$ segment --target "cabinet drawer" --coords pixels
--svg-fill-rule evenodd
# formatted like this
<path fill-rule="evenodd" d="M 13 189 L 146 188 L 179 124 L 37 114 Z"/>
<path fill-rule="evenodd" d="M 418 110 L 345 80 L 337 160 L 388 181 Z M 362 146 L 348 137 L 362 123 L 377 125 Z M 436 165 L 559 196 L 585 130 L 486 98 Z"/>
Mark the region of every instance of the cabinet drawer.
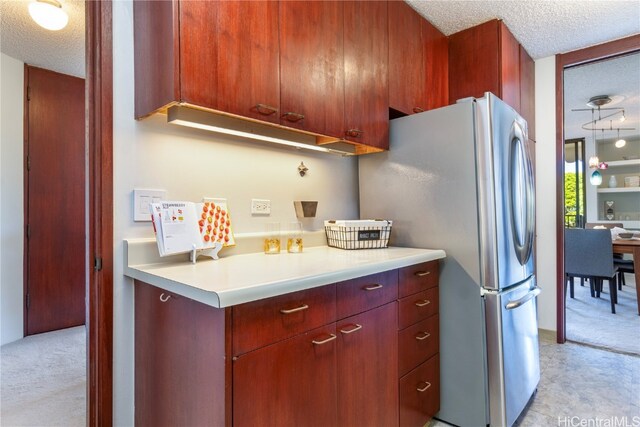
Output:
<path fill-rule="evenodd" d="M 404 375 L 421 363 L 439 351 L 439 318 L 437 314 L 429 318 L 407 328 L 399 332 L 399 376 Z"/>
<path fill-rule="evenodd" d="M 335 321 L 336 317 L 335 295 L 336 289 L 334 284 L 243 304 L 233 307 L 233 354 L 238 355 L 249 351 L 293 336 Z"/>
<path fill-rule="evenodd" d="M 430 261 L 430 262 L 414 265 L 400 269 L 399 278 L 399 293 L 401 298 L 436 286 L 438 285 L 438 280 L 439 266 L 438 261 Z"/>
<path fill-rule="evenodd" d="M 400 427 L 412 427 L 423 426 L 440 408 L 439 354 L 437 354 L 400 379 L 399 392 L 400 414 Z"/>
<path fill-rule="evenodd" d="M 425 291 L 402 298 L 399 302 L 399 328 L 403 329 L 418 322 L 438 313 L 439 302 L 438 293 L 439 291 L 438 286 Z"/>
<path fill-rule="evenodd" d="M 398 269 L 354 279 L 336 284 L 337 306 L 337 317 L 340 319 L 380 306 L 397 299 L 398 295 Z"/>

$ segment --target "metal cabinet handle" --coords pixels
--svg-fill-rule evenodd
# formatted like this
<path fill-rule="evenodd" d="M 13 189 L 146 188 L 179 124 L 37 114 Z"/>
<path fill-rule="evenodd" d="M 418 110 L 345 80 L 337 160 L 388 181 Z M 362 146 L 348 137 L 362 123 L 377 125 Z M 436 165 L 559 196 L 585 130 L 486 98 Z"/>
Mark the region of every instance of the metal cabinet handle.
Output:
<path fill-rule="evenodd" d="M 352 324 L 352 328 L 346 330 L 344 329 L 340 329 L 340 332 L 344 334 L 349 334 L 357 331 L 361 329 L 362 329 L 362 325 L 358 324 L 354 324 L 353 326 Z"/>
<path fill-rule="evenodd" d="M 422 387 L 418 386 L 417 389 L 418 392 L 425 392 L 429 387 L 430 389 L 431 383 L 427 382 L 423 382 L 425 385 Z"/>
<path fill-rule="evenodd" d="M 360 137 L 362 136 L 364 132 L 361 130 L 353 128 L 346 131 L 346 135 L 350 137 Z"/>
<path fill-rule="evenodd" d="M 421 341 L 427 339 L 431 334 L 427 332 L 421 332 L 421 335 L 417 335 L 415 336 L 416 340 L 417 340 Z"/>
<path fill-rule="evenodd" d="M 364 287 L 363 289 L 366 291 L 371 291 L 383 288 L 383 285 L 379 284 L 375 284 L 373 285 L 369 285 Z"/>
<path fill-rule="evenodd" d="M 290 122 L 297 122 L 302 120 L 306 117 L 302 114 L 301 114 L 293 112 L 287 112 L 282 115 L 283 116 L 281 117 Z"/>
<path fill-rule="evenodd" d="M 323 340 L 317 341 L 319 340 L 312 340 L 312 343 L 316 345 L 320 345 L 325 344 L 336 339 L 337 337 L 337 336 L 333 334 L 329 334 L 329 337 Z"/>
<path fill-rule="evenodd" d="M 429 275 L 432 272 L 428 271 L 419 271 L 414 273 L 415 276 L 422 277 Z"/>
<path fill-rule="evenodd" d="M 430 300 L 420 300 L 422 301 L 418 301 L 414 304 L 418 307 L 423 307 L 430 304 Z"/>
<path fill-rule="evenodd" d="M 171 297 L 171 295 L 167 293 L 165 298 L 165 293 L 162 293 L 159 297 L 160 301 L 163 302 L 163 303 L 168 301 Z"/>
<path fill-rule="evenodd" d="M 306 304 L 304 304 L 300 306 L 292 309 L 282 309 L 281 308 L 280 313 L 285 314 L 290 314 L 302 311 L 307 309 L 310 307 Z"/>
<path fill-rule="evenodd" d="M 279 109 L 265 104 L 259 103 L 255 105 L 255 108 L 259 114 L 267 116 L 276 113 Z"/>
<path fill-rule="evenodd" d="M 414 113 L 418 113 L 426 111 L 423 108 L 419 107 L 414 107 L 413 110 Z"/>

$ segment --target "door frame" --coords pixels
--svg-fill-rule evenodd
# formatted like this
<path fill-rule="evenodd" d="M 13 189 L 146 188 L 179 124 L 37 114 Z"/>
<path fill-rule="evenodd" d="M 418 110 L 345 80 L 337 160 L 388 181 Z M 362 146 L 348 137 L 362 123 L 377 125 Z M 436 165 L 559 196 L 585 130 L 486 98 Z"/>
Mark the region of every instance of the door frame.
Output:
<path fill-rule="evenodd" d="M 640 51 L 640 34 L 629 37 L 574 51 L 556 55 L 556 186 L 556 313 L 557 343 L 564 343 L 566 339 L 566 326 L 564 292 L 564 182 L 563 178 L 564 162 L 564 123 L 563 108 L 564 100 L 563 93 L 564 89 L 563 72 L 567 68 L 633 53 Z"/>
<path fill-rule="evenodd" d="M 85 219 L 85 228 L 88 236 L 86 255 L 87 274 L 86 281 L 87 379 L 87 426 L 111 426 L 113 422 L 113 211 L 113 100 L 112 15 L 112 0 L 85 2 L 85 54 L 86 76 L 85 92 L 86 106 L 86 145 L 88 154 L 87 163 L 87 215 Z"/>

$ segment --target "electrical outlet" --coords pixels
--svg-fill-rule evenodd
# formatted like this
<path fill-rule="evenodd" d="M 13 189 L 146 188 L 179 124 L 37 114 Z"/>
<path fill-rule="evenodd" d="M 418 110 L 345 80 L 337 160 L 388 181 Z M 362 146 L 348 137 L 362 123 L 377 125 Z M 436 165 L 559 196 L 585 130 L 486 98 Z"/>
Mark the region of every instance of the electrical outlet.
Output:
<path fill-rule="evenodd" d="M 264 199 L 251 199 L 251 215 L 270 215 L 271 211 L 271 204 L 270 200 Z"/>

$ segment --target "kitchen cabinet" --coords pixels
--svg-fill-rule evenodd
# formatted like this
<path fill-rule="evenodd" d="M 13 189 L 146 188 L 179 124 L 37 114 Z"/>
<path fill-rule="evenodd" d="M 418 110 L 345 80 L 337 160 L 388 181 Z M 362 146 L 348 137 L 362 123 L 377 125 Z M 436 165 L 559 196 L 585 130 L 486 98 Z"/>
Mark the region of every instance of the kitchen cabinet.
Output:
<path fill-rule="evenodd" d="M 435 330 L 428 351 L 405 351 L 408 346 L 399 342 L 409 328 L 426 329 L 424 316 L 411 316 L 413 324 L 399 332 L 400 307 L 404 300 L 398 301 L 401 278 L 413 278 L 410 289 L 422 289 L 404 298 L 415 298 L 423 307 L 425 298 L 433 299 L 426 323 L 437 330 L 437 301 L 433 300 L 437 287 L 437 261 L 380 273 L 220 309 L 160 289 L 140 281 L 135 280 L 135 425 L 262 425 L 267 419 L 271 425 L 292 426 L 363 425 L 374 426 L 411 425 L 420 426 L 439 408 L 437 337 Z M 416 365 L 406 374 L 399 375 L 400 358 L 408 358 Z"/>
<path fill-rule="evenodd" d="M 529 138 L 534 140 L 534 115 L 535 111 L 534 96 L 534 66 L 533 61 L 501 20 L 492 20 L 449 36 L 449 102 L 454 103 L 459 99 L 469 97 L 482 97 L 485 91 L 492 92 L 516 110 L 527 120 L 529 129 Z"/>
<path fill-rule="evenodd" d="M 388 1 L 389 17 L 389 105 L 392 117 L 416 113 L 443 106 L 448 104 L 448 39 L 430 23 L 422 17 L 403 1 Z"/>
<path fill-rule="evenodd" d="M 279 104 L 278 1 L 181 1 L 175 0 L 158 2 L 134 1 L 135 89 L 135 117 L 139 119 L 179 103 L 184 103 L 213 110 L 217 110 L 266 121 L 279 122 L 278 110 Z"/>
<path fill-rule="evenodd" d="M 257 426 L 266 424 L 276 426 L 336 426 L 337 412 L 335 402 L 337 390 L 335 323 L 302 334 L 288 340 L 271 345 L 235 358 L 233 365 L 233 426 Z"/>
<path fill-rule="evenodd" d="M 280 6 L 279 28 L 280 32 L 280 57 L 281 123 L 286 126 L 324 135 L 341 138 L 344 133 L 344 56 L 343 33 L 343 10 L 341 2 L 333 1 L 308 2 L 304 1 L 281 1 Z"/>
<path fill-rule="evenodd" d="M 344 97 L 345 115 L 345 125 L 344 136 L 348 141 L 363 142 L 370 146 L 382 149 L 389 149 L 388 130 L 389 83 L 388 64 L 388 12 L 386 2 L 344 1 L 343 5 L 344 11 L 344 53 L 345 91 Z"/>
<path fill-rule="evenodd" d="M 338 387 L 337 391 L 338 409 L 338 426 L 378 426 L 383 427 L 396 425 L 398 421 L 398 379 L 396 368 L 398 362 L 397 341 L 397 302 L 392 302 L 378 308 L 341 320 L 337 322 L 337 371 Z"/>
<path fill-rule="evenodd" d="M 400 329 L 398 333 L 399 359 L 398 367 L 399 385 L 399 426 L 423 426 L 440 409 L 439 394 L 439 332 L 438 279 L 439 269 L 438 262 L 428 262 L 399 269 L 399 323 Z"/>

